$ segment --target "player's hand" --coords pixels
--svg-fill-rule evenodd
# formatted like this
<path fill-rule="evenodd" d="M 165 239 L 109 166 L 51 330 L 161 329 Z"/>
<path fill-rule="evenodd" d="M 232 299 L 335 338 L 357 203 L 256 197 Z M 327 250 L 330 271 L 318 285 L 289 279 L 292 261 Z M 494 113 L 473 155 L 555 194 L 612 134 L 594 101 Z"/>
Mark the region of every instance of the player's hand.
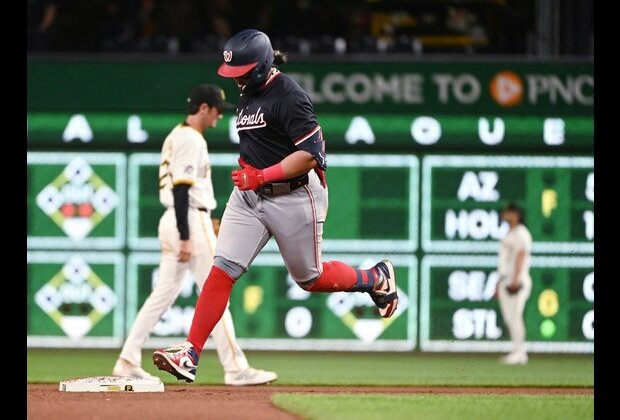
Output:
<path fill-rule="evenodd" d="M 215 233 L 216 237 L 219 233 L 220 225 L 220 219 L 214 218 L 212 218 L 211 221 L 212 221 L 213 229 Z"/>
<path fill-rule="evenodd" d="M 518 283 L 514 283 L 514 282 L 512 283 L 506 287 L 507 292 L 512 295 L 516 294 L 521 289 L 522 285 Z"/>
<path fill-rule="evenodd" d="M 265 184 L 264 176 L 263 175 L 263 171 L 252 166 L 246 163 L 246 165 L 242 169 L 238 170 L 234 170 L 231 172 L 233 184 L 243 191 L 251 190 L 255 190 Z"/>
<path fill-rule="evenodd" d="M 238 159 L 238 163 L 241 168 L 243 168 L 249 165 L 242 157 L 239 157 Z"/>
<path fill-rule="evenodd" d="M 180 250 L 179 254 L 178 259 L 181 262 L 185 262 L 189 261 L 190 258 L 193 250 L 193 245 L 191 240 L 181 240 L 180 243 Z"/>

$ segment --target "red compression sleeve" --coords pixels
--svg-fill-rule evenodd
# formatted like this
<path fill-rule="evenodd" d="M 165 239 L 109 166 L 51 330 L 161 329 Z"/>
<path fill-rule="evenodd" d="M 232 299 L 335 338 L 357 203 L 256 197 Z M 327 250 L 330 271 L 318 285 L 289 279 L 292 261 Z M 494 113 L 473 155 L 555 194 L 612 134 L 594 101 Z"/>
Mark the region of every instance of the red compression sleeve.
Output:
<path fill-rule="evenodd" d="M 352 291 L 362 292 L 371 291 L 378 277 L 377 269 L 373 268 L 366 270 L 357 269 L 339 261 L 334 260 L 322 263 L 323 270 L 321 275 L 307 290 L 311 292 L 330 292 L 345 291 L 354 292 Z"/>
<path fill-rule="evenodd" d="M 213 266 L 203 287 L 197 302 L 191 326 L 187 340 L 193 345 L 198 354 L 200 354 L 207 339 L 215 326 L 222 316 L 226 308 L 232 289 L 234 282 L 232 278 L 225 272 L 216 266 Z"/>
<path fill-rule="evenodd" d="M 267 168 L 263 169 L 263 177 L 265 182 L 268 183 L 274 181 L 281 180 L 286 178 L 283 168 L 282 163 L 280 162 Z"/>

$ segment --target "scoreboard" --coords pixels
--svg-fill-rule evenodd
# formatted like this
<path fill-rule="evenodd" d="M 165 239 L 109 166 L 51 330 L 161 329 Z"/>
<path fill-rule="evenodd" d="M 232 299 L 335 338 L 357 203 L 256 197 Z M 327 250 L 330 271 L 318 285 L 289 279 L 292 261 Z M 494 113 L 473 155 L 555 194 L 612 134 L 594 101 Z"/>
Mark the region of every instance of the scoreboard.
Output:
<path fill-rule="evenodd" d="M 480 156 L 428 156 L 423 160 L 422 212 L 422 241 L 425 251 L 438 252 L 461 252 L 498 251 L 498 242 L 505 234 L 508 227 L 500 218 L 501 205 L 508 200 L 516 201 L 523 207 L 525 220 L 534 240 L 532 253 L 593 253 L 594 235 L 594 159 L 590 157 Z"/>
<path fill-rule="evenodd" d="M 414 252 L 418 245 L 419 160 L 416 156 L 388 155 L 361 155 L 329 155 L 328 161 L 329 169 L 326 174 L 331 204 L 325 224 L 322 248 L 324 252 L 365 252 L 370 250 L 388 252 Z M 163 212 L 159 199 L 158 184 L 151 181 L 157 179 L 160 157 L 159 153 L 135 153 L 129 156 L 128 189 L 128 241 L 131 248 L 143 250 L 159 250 L 159 243 L 156 235 L 159 215 Z M 211 155 L 212 177 L 218 206 L 212 216 L 220 218 L 231 191 L 230 172 L 237 167 L 238 154 L 213 154 Z M 263 250 L 278 252 L 274 241 L 270 241 Z"/>
<path fill-rule="evenodd" d="M 29 315 L 28 343 L 33 346 L 80 346 L 117 347 L 158 278 L 159 244 L 156 234 L 159 219 L 163 212 L 159 199 L 158 179 L 159 153 L 82 153 L 28 152 L 28 228 Z M 417 346 L 417 256 L 419 229 L 419 159 L 409 155 L 356 155 L 336 154 L 331 157 L 328 177 L 331 204 L 322 245 L 324 259 L 336 258 L 359 267 L 369 267 L 390 254 L 399 278 L 400 303 L 397 313 L 388 320 L 378 317 L 375 305 L 367 294 L 309 294 L 300 289 L 288 275 L 274 240 L 270 240 L 249 271 L 234 290 L 231 305 L 238 337 L 247 348 L 371 350 L 411 350 Z M 182 338 L 188 331 L 197 296 L 193 280 L 189 272 L 181 296 L 155 329 L 151 346 L 167 345 Z M 237 154 L 212 153 L 210 157 L 218 207 L 213 216 L 220 218 L 231 190 L 229 173 L 237 164 Z M 93 312 L 97 306 L 93 300 L 96 290 L 105 291 L 105 312 Z"/>
<path fill-rule="evenodd" d="M 421 160 L 412 155 L 362 155 L 332 154 L 328 176 L 330 205 L 323 242 L 323 259 L 337 258 L 359 267 L 368 266 L 388 255 L 396 265 L 401 298 L 398 315 L 390 320 L 377 320 L 371 300 L 362 294 L 310 295 L 298 288 L 289 277 L 272 239 L 236 288 L 231 301 L 238 336 L 247 348 L 307 349 L 408 350 L 418 347 L 424 351 L 502 351 L 509 345 L 497 302 L 492 297 L 497 278 L 496 269 L 498 244 L 508 228 L 498 218 L 502 203 L 509 198 L 524 205 L 526 221 L 534 237 L 532 266 L 533 290 L 526 307 L 527 340 L 531 351 L 592 352 L 594 336 L 593 205 L 593 157 L 425 155 Z M 28 271 L 33 280 L 29 284 L 29 345 L 118 346 L 157 279 L 158 252 L 157 225 L 162 212 L 157 187 L 159 153 L 71 153 L 29 152 L 28 157 Z M 197 294 L 189 273 L 181 296 L 156 327 L 150 346 L 167 345 L 187 334 Z M 212 166 L 218 209 L 213 216 L 220 217 L 230 190 L 228 176 L 238 157 L 234 154 L 212 153 Z M 92 294 L 96 291 L 107 299 L 104 304 L 93 302 Z M 72 275 L 70 270 L 90 274 Z"/>
<path fill-rule="evenodd" d="M 511 347 L 507 331 L 503 323 L 497 300 L 493 298 L 498 279 L 496 257 L 477 255 L 428 255 L 421 262 L 420 337 L 421 349 L 431 351 L 509 351 Z M 590 257 L 564 257 L 534 256 L 531 261 L 532 292 L 525 309 L 527 347 L 529 351 L 560 352 L 594 352 L 594 259 Z"/>
<path fill-rule="evenodd" d="M 378 317 L 376 308 L 369 295 L 360 293 L 310 293 L 299 288 L 287 272 L 280 255 L 263 252 L 258 255 L 251 268 L 235 286 L 230 301 L 236 333 L 242 347 L 257 349 L 302 350 L 393 351 L 405 351 L 416 347 L 417 335 L 417 259 L 413 256 L 396 256 L 392 259 L 399 281 L 398 285 L 400 300 L 398 309 L 390 319 Z M 197 288 L 189 272 L 184 280 L 181 296 L 157 324 L 147 346 L 171 345 L 185 338 L 188 334 L 197 297 Z M 139 252 L 129 256 L 127 279 L 130 292 L 127 299 L 128 313 L 126 320 L 129 329 L 139 308 L 144 302 L 158 278 L 159 253 Z M 383 257 L 378 254 L 338 254 L 324 253 L 324 259 L 337 259 L 356 266 L 370 267 Z M 213 342 L 209 339 L 206 346 L 213 349 Z"/>

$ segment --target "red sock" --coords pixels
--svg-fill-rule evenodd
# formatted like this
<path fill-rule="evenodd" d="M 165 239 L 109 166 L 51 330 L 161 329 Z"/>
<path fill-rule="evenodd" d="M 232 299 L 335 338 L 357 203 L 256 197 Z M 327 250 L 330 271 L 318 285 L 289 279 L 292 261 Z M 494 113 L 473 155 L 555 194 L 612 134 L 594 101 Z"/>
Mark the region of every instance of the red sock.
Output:
<path fill-rule="evenodd" d="M 215 326 L 222 316 L 230 296 L 234 282 L 232 278 L 220 268 L 213 266 L 202 289 L 196 305 L 195 311 L 187 340 L 193 345 L 197 353 L 200 354 L 207 339 Z"/>
<path fill-rule="evenodd" d="M 307 290 L 311 292 L 336 292 L 340 291 L 357 292 L 366 292 L 372 290 L 376 280 L 377 276 L 374 269 L 364 270 L 356 269 L 346 264 L 339 261 L 330 261 L 322 263 L 323 271 L 321 275 Z"/>

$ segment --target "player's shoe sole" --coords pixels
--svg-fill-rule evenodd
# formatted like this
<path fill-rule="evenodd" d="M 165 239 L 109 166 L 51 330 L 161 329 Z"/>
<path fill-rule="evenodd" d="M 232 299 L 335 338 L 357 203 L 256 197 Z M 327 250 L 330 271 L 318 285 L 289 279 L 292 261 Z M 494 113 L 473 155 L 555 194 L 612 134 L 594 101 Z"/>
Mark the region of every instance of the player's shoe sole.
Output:
<path fill-rule="evenodd" d="M 384 259 L 376 266 L 377 268 L 385 279 L 387 283 L 383 284 L 382 285 L 381 289 L 371 294 L 372 299 L 378 307 L 379 313 L 382 317 L 387 318 L 391 317 L 397 309 L 398 303 L 398 297 L 396 285 L 396 280 L 393 265 L 389 259 Z"/>
<path fill-rule="evenodd" d="M 159 352 L 155 352 L 152 357 L 154 363 L 158 368 L 159 370 L 163 370 L 171 374 L 180 380 L 184 380 L 189 383 L 193 382 L 195 379 L 195 375 L 177 366 L 175 363 L 168 359 L 166 355 Z"/>

